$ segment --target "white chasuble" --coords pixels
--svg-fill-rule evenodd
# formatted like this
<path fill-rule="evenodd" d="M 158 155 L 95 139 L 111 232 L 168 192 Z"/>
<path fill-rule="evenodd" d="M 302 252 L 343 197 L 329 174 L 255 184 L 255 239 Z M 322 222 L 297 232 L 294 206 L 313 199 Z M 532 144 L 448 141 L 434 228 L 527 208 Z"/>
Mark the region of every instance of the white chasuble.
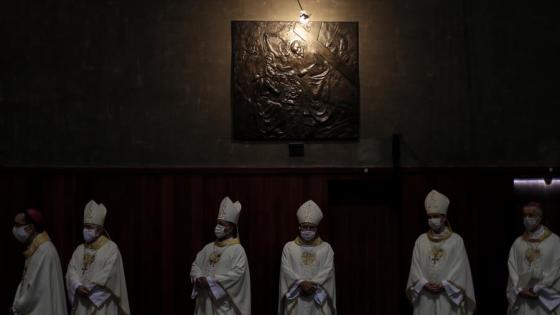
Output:
<path fill-rule="evenodd" d="M 59 257 L 55 247 L 50 240 L 46 232 L 42 232 L 36 236 L 24 254 L 26 256 L 25 265 L 21 281 L 18 287 L 13 304 L 13 309 L 16 315 L 67 315 L 67 306 L 64 291 L 64 281 Z"/>
<path fill-rule="evenodd" d="M 72 306 L 72 315 L 129 315 L 130 313 L 124 270 L 121 256 L 118 248 L 116 244 L 104 236 L 102 236 L 91 244 L 81 245 L 77 247 L 73 254 L 67 270 L 66 281 L 68 293 L 68 297 Z M 84 286 L 90 290 L 88 297 L 79 295 L 75 290 L 80 286 Z"/>
<path fill-rule="evenodd" d="M 406 290 L 407 295 L 413 306 L 415 315 L 435 315 L 468 314 L 474 313 L 476 305 L 469 261 L 462 239 L 459 235 L 448 230 L 445 237 L 441 238 L 432 237 L 431 231 L 423 234 L 417 238 L 414 248 L 409 277 Z M 443 291 L 436 294 L 431 292 L 424 288 L 425 283 L 440 283 L 443 287 Z"/>
<path fill-rule="evenodd" d="M 298 238 L 294 241 L 288 242 L 284 247 L 282 255 L 279 284 L 279 308 L 278 313 L 281 315 L 312 315 L 319 314 L 332 315 L 336 314 L 336 292 L 334 258 L 334 252 L 329 244 L 318 238 L 310 245 L 307 245 Z M 314 295 L 304 296 L 300 289 L 299 284 L 303 281 L 310 281 L 317 285 Z"/>
<path fill-rule="evenodd" d="M 545 228 L 542 236 L 535 239 L 529 238 L 526 234 L 517 238 L 514 242 L 510 250 L 508 263 L 509 275 L 508 285 L 506 294 L 509 301 L 509 313 L 517 315 L 533 315 L 560 314 L 560 309 L 558 306 L 560 303 L 560 238 L 549 230 Z M 533 288 L 538 298 L 526 298 L 519 295 L 519 292 L 525 288 Z"/>
<path fill-rule="evenodd" d="M 250 273 L 247 258 L 244 249 L 237 239 L 231 238 L 221 242 L 213 242 L 208 244 L 198 253 L 194 262 L 193 262 L 190 275 L 193 286 L 192 298 L 196 300 L 194 315 L 251 315 L 251 309 Z M 209 286 L 203 289 L 197 289 L 194 285 L 195 280 L 200 277 L 205 277 Z"/>

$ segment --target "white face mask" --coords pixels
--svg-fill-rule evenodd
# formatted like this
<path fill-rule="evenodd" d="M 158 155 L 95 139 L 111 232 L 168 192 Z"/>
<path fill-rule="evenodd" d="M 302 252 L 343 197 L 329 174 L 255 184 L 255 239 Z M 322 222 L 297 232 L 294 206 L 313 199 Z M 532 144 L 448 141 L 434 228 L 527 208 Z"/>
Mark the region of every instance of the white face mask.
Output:
<path fill-rule="evenodd" d="M 539 221 L 540 220 L 536 217 L 524 217 L 524 218 L 523 222 L 526 229 L 526 230 L 531 231 L 538 227 Z"/>
<path fill-rule="evenodd" d="M 300 235 L 303 240 L 307 242 L 312 240 L 314 239 L 316 235 L 316 231 L 310 230 L 302 230 L 301 232 L 300 230 Z"/>
<path fill-rule="evenodd" d="M 438 231 L 442 228 L 443 224 L 442 218 L 438 217 L 434 217 L 436 218 L 429 218 L 428 220 L 428 224 L 432 230 L 437 231 Z"/>
<path fill-rule="evenodd" d="M 83 231 L 83 237 L 85 242 L 88 243 L 92 242 L 97 236 L 97 229 L 93 228 L 84 228 Z"/>
<path fill-rule="evenodd" d="M 24 243 L 29 239 L 30 235 L 30 233 L 24 230 L 27 226 L 13 227 L 12 231 L 14 236 L 19 242 Z"/>
<path fill-rule="evenodd" d="M 214 231 L 215 235 L 217 239 L 222 239 L 226 235 L 225 231 L 226 227 L 220 224 L 217 224 Z"/>

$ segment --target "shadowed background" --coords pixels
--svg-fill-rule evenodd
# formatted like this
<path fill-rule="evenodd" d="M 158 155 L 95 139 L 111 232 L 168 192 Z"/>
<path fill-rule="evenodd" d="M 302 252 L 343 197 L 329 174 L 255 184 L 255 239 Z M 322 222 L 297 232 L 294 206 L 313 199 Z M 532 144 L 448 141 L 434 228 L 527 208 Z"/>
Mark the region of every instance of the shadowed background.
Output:
<path fill-rule="evenodd" d="M 475 0 L 303 0 L 302 5 L 317 21 L 354 21 L 359 23 L 360 140 L 353 142 L 306 143 L 305 159 L 290 159 L 284 143 L 232 142 L 231 105 L 231 20 L 290 21 L 297 19 L 299 8 L 295 0 L 161 0 L 103 0 L 88 2 L 61 0 L 50 2 L 23 0 L 1 2 L 0 7 L 1 44 L 0 60 L 0 165 L 11 166 L 234 166 L 251 167 L 324 166 L 391 166 L 391 134 L 402 134 L 402 164 L 416 167 L 467 166 L 556 166 L 560 164 L 560 134 L 556 125 L 559 112 L 556 81 L 558 70 L 559 25 L 555 12 L 544 3 Z"/>
<path fill-rule="evenodd" d="M 295 21 L 299 10 L 296 1 L 252 0 L 147 0 L 53 1 L 0 1 L 0 170 L 1 278 L 0 311 L 8 309 L 23 267 L 19 246 L 11 234 L 13 215 L 26 206 L 44 210 L 51 234 L 65 269 L 73 249 L 80 243 L 83 205 L 92 198 L 109 206 L 108 229 L 122 251 L 133 314 L 190 314 L 193 308 L 187 276 L 194 254 L 211 239 L 218 205 L 225 194 L 242 201 L 241 236 L 249 257 L 252 279 L 254 315 L 275 314 L 278 270 L 282 245 L 296 236 L 296 207 L 313 197 L 327 214 L 320 232 L 335 249 L 340 314 L 411 314 L 403 292 L 415 238 L 426 229 L 422 200 L 430 189 L 436 188 L 451 198 L 450 218 L 454 229 L 464 237 L 472 267 L 480 315 L 505 313 L 506 257 L 510 245 L 522 229 L 519 205 L 530 198 L 544 201 L 549 226 L 555 231 L 559 226 L 557 189 L 540 187 L 520 191 L 513 188 L 513 178 L 520 176 L 541 177 L 547 167 L 560 165 L 560 134 L 557 125 L 558 22 L 556 12 L 543 3 L 469 0 L 317 0 L 301 1 L 313 20 L 359 22 L 360 139 L 356 141 L 305 143 L 305 156 L 289 158 L 287 142 L 233 142 L 231 118 L 231 20 Z M 401 134 L 400 161 L 405 171 L 392 173 L 392 134 Z"/>
<path fill-rule="evenodd" d="M 464 238 L 471 264 L 479 310 L 476 314 L 499 314 L 506 310 L 505 288 L 507 279 L 506 263 L 509 246 L 523 229 L 519 206 L 527 200 L 542 200 L 545 205 L 546 224 L 554 230 L 560 226 L 560 217 L 556 210 L 559 203 L 557 185 L 522 191 L 513 190 L 512 175 L 523 170 L 493 171 L 476 169 L 434 170 L 406 170 L 397 178 L 388 170 L 374 170 L 365 174 L 362 169 L 268 170 L 257 169 L 131 170 L 8 170 L 0 175 L 0 194 L 3 204 L 0 245 L 4 254 L 0 264 L 1 277 L 4 281 L 0 302 L 1 308 L 9 308 L 23 267 L 22 249 L 11 235 L 13 214 L 24 207 L 37 207 L 43 210 L 47 221 L 47 229 L 59 252 L 65 270 L 73 250 L 81 241 L 81 226 L 84 204 L 92 198 L 108 207 L 107 227 L 113 240 L 118 244 L 123 256 L 132 314 L 191 314 L 194 306 L 190 298 L 189 270 L 197 251 L 212 239 L 219 202 L 226 194 L 243 204 L 240 222 L 241 241 L 248 255 L 251 274 L 253 314 L 275 314 L 277 304 L 279 263 L 283 244 L 295 238 L 297 231 L 296 210 L 304 200 L 314 199 L 326 213 L 320 231 L 321 236 L 332 245 L 335 251 L 338 308 L 340 314 L 411 314 L 404 292 L 415 237 L 427 230 L 423 201 L 429 190 L 435 188 L 451 198 L 449 216 L 453 229 Z"/>

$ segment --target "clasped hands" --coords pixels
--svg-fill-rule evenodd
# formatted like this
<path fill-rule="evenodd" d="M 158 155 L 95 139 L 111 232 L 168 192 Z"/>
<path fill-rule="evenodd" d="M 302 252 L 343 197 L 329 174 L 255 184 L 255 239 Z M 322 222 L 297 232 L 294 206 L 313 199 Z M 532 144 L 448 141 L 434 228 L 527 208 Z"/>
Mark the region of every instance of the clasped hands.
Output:
<path fill-rule="evenodd" d="M 317 285 L 313 282 L 309 281 L 302 281 L 299 285 L 299 286 L 301 289 L 301 293 L 305 296 L 309 296 L 314 294 L 317 289 Z"/>
<path fill-rule="evenodd" d="M 208 286 L 208 282 L 206 278 L 207 277 L 198 277 L 197 279 L 196 277 L 194 284 L 196 288 L 200 289 L 207 288 Z"/>
<path fill-rule="evenodd" d="M 437 294 L 441 293 L 444 289 L 442 284 L 441 283 L 437 283 L 429 282 L 424 285 L 424 289 L 425 289 L 432 293 Z"/>
<path fill-rule="evenodd" d="M 531 299 L 535 299 L 539 297 L 538 296 L 534 291 L 534 288 L 532 287 L 530 288 L 523 288 L 519 293 L 520 296 Z"/>
<path fill-rule="evenodd" d="M 89 289 L 85 286 L 81 285 L 76 289 L 76 293 L 81 296 L 84 297 L 88 297 L 90 294 L 92 289 Z"/>

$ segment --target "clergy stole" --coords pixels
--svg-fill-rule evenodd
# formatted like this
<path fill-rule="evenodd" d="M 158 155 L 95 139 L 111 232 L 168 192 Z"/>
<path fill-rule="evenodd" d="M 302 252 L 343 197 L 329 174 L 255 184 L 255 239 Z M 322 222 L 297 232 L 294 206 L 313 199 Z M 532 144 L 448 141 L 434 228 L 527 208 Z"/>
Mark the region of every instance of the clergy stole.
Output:
<path fill-rule="evenodd" d="M 449 230 L 445 237 L 437 239 L 431 236 L 431 231 L 418 237 L 415 244 L 406 291 L 407 295 L 413 306 L 415 315 L 435 315 L 468 314 L 474 313 L 476 305 L 470 267 L 467 254 L 461 237 Z M 430 282 L 442 284 L 443 288 L 442 292 L 435 294 L 423 288 L 425 284 Z"/>
<path fill-rule="evenodd" d="M 560 314 L 559 306 L 560 302 L 560 238 L 555 234 L 545 228 L 544 234 L 539 239 L 529 239 L 526 235 L 518 237 L 514 242 L 510 250 L 508 264 L 509 274 L 509 278 L 507 290 L 507 296 L 510 304 L 509 311 L 510 314 L 522 315 Z M 530 299 L 519 296 L 519 292 L 525 288 L 533 288 L 538 297 L 535 299 Z"/>
<path fill-rule="evenodd" d="M 196 298 L 194 315 L 251 315 L 251 309 L 250 273 L 247 258 L 244 249 L 237 239 L 231 238 L 222 242 L 213 242 L 208 244 L 198 253 L 194 262 L 193 262 L 190 274 L 193 285 L 196 279 L 200 277 L 206 277 L 210 287 L 200 290 L 193 288 L 192 298 Z"/>
<path fill-rule="evenodd" d="M 282 255 L 279 284 L 279 308 L 278 313 L 281 315 L 310 315 L 321 314 L 332 315 L 336 314 L 336 293 L 334 259 L 334 252 L 329 244 L 318 238 L 307 246 L 299 237 L 294 241 L 288 242 L 284 247 Z M 309 281 L 317 284 L 317 288 L 314 294 L 310 296 L 304 296 L 300 293 L 299 284 L 303 281 Z"/>
<path fill-rule="evenodd" d="M 66 280 L 68 291 L 68 297 L 72 306 L 72 314 L 77 315 L 130 315 L 124 270 L 120 253 L 116 244 L 104 236 L 102 236 L 97 240 L 90 244 L 83 244 L 77 247 L 72 256 L 66 276 Z M 84 286 L 90 290 L 89 296 L 85 297 L 79 295 L 76 291 L 79 286 Z"/>
<path fill-rule="evenodd" d="M 64 283 L 62 271 L 58 254 L 55 248 L 45 231 L 37 235 L 24 254 L 26 257 L 22 278 L 17 290 L 13 304 L 13 308 L 16 314 L 27 315 L 63 315 L 67 314 L 67 307 L 64 292 Z"/>

